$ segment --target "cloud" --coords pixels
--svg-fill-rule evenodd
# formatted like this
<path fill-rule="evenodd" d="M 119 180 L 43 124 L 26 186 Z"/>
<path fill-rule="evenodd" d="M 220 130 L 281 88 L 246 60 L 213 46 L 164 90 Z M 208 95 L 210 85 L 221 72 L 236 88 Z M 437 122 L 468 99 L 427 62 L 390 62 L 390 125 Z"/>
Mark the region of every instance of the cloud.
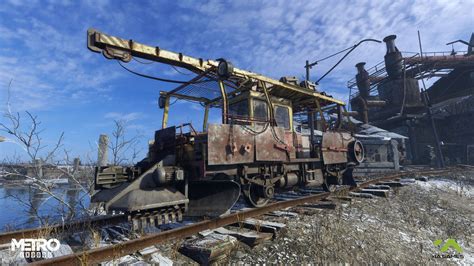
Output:
<path fill-rule="evenodd" d="M 236 67 L 263 74 L 277 79 L 283 76 L 303 77 L 305 60 L 314 61 L 353 45 L 364 38 L 381 39 L 390 34 L 398 35 L 396 42 L 399 50 L 418 52 L 417 29 L 421 32 L 424 51 L 451 50 L 444 43 L 458 39 L 468 39 L 472 31 L 474 17 L 469 14 L 469 5 L 459 0 L 445 1 L 438 0 L 324 1 L 286 1 L 282 0 L 260 1 L 180 1 L 176 3 L 163 0 L 121 1 L 26 1 L 10 0 L 0 5 L 0 109 L 8 97 L 8 83 L 13 80 L 10 92 L 16 110 L 45 111 L 53 124 L 65 127 L 71 114 L 81 119 L 68 126 L 79 127 L 88 124 L 103 125 L 104 113 L 107 119 L 126 118 L 139 128 L 145 113 L 158 119 L 149 123 L 159 124 L 161 113 L 156 111 L 156 104 L 148 104 L 159 95 L 157 90 L 169 90 L 177 86 L 139 78 L 124 71 L 115 63 L 87 50 L 85 43 L 85 32 L 91 26 L 106 33 L 192 56 L 207 59 L 225 58 L 233 62 Z M 369 67 L 383 60 L 385 44 L 365 43 L 359 47 L 322 81 L 320 88 L 336 98 L 346 100 L 348 96 L 347 81 L 353 78 L 356 72 L 354 65 L 364 60 Z M 159 64 L 144 65 L 133 61 L 127 66 L 141 73 L 186 81 L 191 77 L 180 74 L 168 66 Z M 177 108 L 178 118 L 197 121 L 201 118 L 200 106 L 193 105 L 187 108 Z M 311 71 L 312 80 L 316 80 L 338 61 L 338 56 L 317 64 Z M 100 127 L 91 127 L 90 135 L 95 138 Z M 217 114 L 210 117 L 210 121 L 219 121 L 221 117 Z M 74 142 L 83 147 L 83 137 Z M 466 49 L 466 46 L 456 45 L 454 49 Z M 112 109 L 120 112 L 107 113 Z"/>
<path fill-rule="evenodd" d="M 104 116 L 105 119 L 122 120 L 128 122 L 141 119 L 144 117 L 144 114 L 138 112 L 126 113 L 112 112 L 108 112 L 110 113 L 106 113 Z"/>
<path fill-rule="evenodd" d="M 39 16 L 43 10 L 38 12 L 36 16 L 27 19 L 19 13 L 19 9 L 27 12 L 31 6 L 26 5 L 19 8 L 11 8 L 6 12 L 0 9 L 0 16 L 5 17 L 0 24 L 0 41 L 2 45 L 0 49 L 0 84 L 14 80 L 10 91 L 15 108 L 21 111 L 27 109 L 31 111 L 54 108 L 70 104 L 88 102 L 92 99 L 98 99 L 107 98 L 107 91 L 103 89 L 110 82 L 122 76 L 122 72 L 111 72 L 101 66 L 98 58 L 88 56 L 89 52 L 85 47 L 85 30 L 76 31 L 75 24 L 70 21 L 71 25 L 61 24 L 61 20 L 53 20 Z M 6 89 L 4 85 L 0 89 L 0 95 L 7 95 Z M 20 1 L 16 5 L 23 5 Z M 2 100 L 0 105 L 6 104 Z"/>
<path fill-rule="evenodd" d="M 398 34 L 397 45 L 402 50 L 417 51 L 416 29 L 421 31 L 425 50 L 443 50 L 446 42 L 454 39 L 467 38 L 474 23 L 472 16 L 462 16 L 466 6 L 460 1 L 353 1 L 349 2 L 343 1 L 297 1 L 227 2 L 211 0 L 200 4 L 190 1 L 184 1 L 174 5 L 159 1 L 142 2 L 138 5 L 132 2 L 124 2 L 118 5 L 111 1 L 86 1 L 80 6 L 67 2 L 47 5 L 44 10 L 20 1 L 15 1 L 10 8 L 0 9 L 16 24 L 0 23 L 0 41 L 4 44 L 0 50 L 0 80 L 3 84 L 14 78 L 15 84 L 11 91 L 22 107 L 39 108 L 52 108 L 62 104 L 92 101 L 97 93 L 109 99 L 109 92 L 104 88 L 119 78 L 124 78 L 127 74 L 122 71 L 111 72 L 106 60 L 90 53 L 84 48 L 85 28 L 98 25 L 106 32 L 193 56 L 213 59 L 223 57 L 232 61 L 236 66 L 276 78 L 288 75 L 302 77 L 305 60 L 313 61 L 350 46 L 365 38 L 381 38 L 390 34 Z M 383 44 L 365 43 L 358 48 L 339 66 L 328 77 L 323 84 L 323 90 L 347 92 L 345 83 L 355 75 L 354 65 L 360 61 L 367 61 L 370 66 L 382 60 L 385 48 Z M 337 58 L 319 63 L 310 73 L 314 79 L 319 77 L 336 62 Z M 182 75 L 169 68 L 159 66 L 157 74 L 172 77 Z M 33 18 L 27 20 L 22 13 L 38 12 Z M 139 66 L 144 69 L 157 68 L 155 64 L 149 67 Z M 54 20 L 50 19 L 52 13 L 58 13 Z M 61 16 L 65 16 L 66 23 L 62 24 Z M 151 20 L 155 26 L 147 28 Z"/>
<path fill-rule="evenodd" d="M 211 49 L 220 53 L 207 53 L 215 58 L 224 56 L 234 62 L 236 66 L 278 78 L 285 75 L 301 77 L 304 72 L 304 60 L 314 61 L 330 54 L 351 46 L 361 40 L 367 38 L 381 39 L 390 34 L 398 34 L 397 45 L 402 51 L 418 51 L 416 31 L 420 29 L 425 51 L 446 50 L 445 42 L 459 38 L 468 38 L 474 22 L 473 16 L 463 16 L 466 6 L 460 1 L 329 1 L 292 1 L 234 2 L 225 7 L 213 1 L 209 1 L 203 5 L 190 5 L 186 7 L 195 11 L 178 17 L 181 21 L 192 24 L 193 33 L 188 36 L 185 49 L 192 51 L 198 56 L 202 50 Z M 365 60 L 370 66 L 383 60 L 385 49 L 384 44 L 365 43 L 354 51 L 351 55 L 326 78 L 322 89 L 330 92 L 347 93 L 346 82 L 356 74 L 354 64 Z M 336 62 L 339 57 L 319 63 L 311 72 L 313 79 L 318 78 Z M 198 30 L 206 26 L 206 31 Z"/>

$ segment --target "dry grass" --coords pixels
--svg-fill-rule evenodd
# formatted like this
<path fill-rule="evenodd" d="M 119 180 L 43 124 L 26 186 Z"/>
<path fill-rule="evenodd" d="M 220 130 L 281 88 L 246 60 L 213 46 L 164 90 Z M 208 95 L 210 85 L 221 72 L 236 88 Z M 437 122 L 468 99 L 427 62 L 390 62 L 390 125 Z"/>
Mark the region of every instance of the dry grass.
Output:
<path fill-rule="evenodd" d="M 437 239 L 444 239 L 452 238 L 457 239 L 465 252 L 472 252 L 473 235 L 472 220 L 474 213 L 472 198 L 461 192 L 473 189 L 471 175 L 464 173 L 452 177 L 461 189 L 455 190 L 448 188 L 441 188 L 423 189 L 417 185 L 413 185 L 395 190 L 389 198 L 363 199 L 357 199 L 338 207 L 336 210 L 321 210 L 319 215 L 307 216 L 301 215 L 297 218 L 285 219 L 288 226 L 288 234 L 283 238 L 252 250 L 244 247 L 246 254 L 243 258 L 233 258 L 232 263 L 276 263 L 281 264 L 326 263 L 330 262 L 335 263 L 365 264 L 369 263 L 408 264 L 438 264 L 455 263 L 451 260 L 432 258 L 440 251 L 431 243 Z"/>

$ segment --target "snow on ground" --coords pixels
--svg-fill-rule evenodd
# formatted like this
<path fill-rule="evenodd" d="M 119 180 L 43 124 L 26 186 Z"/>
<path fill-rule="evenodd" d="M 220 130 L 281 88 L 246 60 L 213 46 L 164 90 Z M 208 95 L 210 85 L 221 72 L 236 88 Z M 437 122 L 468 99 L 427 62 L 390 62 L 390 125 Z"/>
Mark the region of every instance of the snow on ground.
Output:
<path fill-rule="evenodd" d="M 474 191 L 473 186 L 470 186 L 463 182 L 463 180 L 456 180 L 450 179 L 446 177 L 438 177 L 440 178 L 433 179 L 428 182 L 417 181 L 417 185 L 419 185 L 422 189 L 429 190 L 440 190 L 447 191 L 449 190 L 454 191 L 461 196 L 474 197 Z"/>

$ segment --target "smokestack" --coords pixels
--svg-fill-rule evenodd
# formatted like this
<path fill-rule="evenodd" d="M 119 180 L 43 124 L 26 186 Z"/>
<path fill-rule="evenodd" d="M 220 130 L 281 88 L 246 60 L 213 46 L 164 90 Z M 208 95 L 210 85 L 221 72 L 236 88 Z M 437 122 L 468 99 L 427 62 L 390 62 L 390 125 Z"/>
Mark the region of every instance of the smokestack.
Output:
<path fill-rule="evenodd" d="M 364 67 L 366 63 L 364 62 L 360 62 L 355 65 L 357 69 L 358 73 L 356 75 L 356 81 L 360 96 L 364 99 L 368 99 L 369 95 L 370 85 L 370 81 L 368 72 L 366 71 Z"/>
<path fill-rule="evenodd" d="M 402 55 L 398 49 L 395 44 L 396 35 L 390 35 L 386 37 L 382 40 L 386 43 L 387 51 L 385 57 L 384 55 L 386 69 L 388 76 L 392 79 L 396 79 L 401 78 L 403 72 Z"/>
<path fill-rule="evenodd" d="M 107 166 L 108 162 L 108 136 L 104 134 L 101 134 L 99 138 L 98 151 L 98 161 L 97 163 L 99 167 L 103 166 Z"/>
<path fill-rule="evenodd" d="M 386 54 L 397 52 L 399 52 L 399 51 L 395 44 L 396 35 L 388 35 L 390 36 L 386 36 L 383 40 L 386 44 L 387 50 Z"/>

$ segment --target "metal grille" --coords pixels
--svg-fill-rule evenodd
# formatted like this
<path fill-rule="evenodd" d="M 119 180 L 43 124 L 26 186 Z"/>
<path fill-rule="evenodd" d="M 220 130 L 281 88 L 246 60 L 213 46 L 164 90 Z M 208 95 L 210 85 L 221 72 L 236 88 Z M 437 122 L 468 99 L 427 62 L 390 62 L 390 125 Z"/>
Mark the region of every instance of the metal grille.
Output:
<path fill-rule="evenodd" d="M 182 85 L 171 91 L 170 91 L 168 95 L 173 96 L 187 96 L 202 99 L 209 102 L 213 102 L 211 107 L 217 107 L 221 105 L 221 93 L 217 77 L 212 74 L 208 73 L 205 75 L 199 75 L 194 78 L 187 84 Z M 228 94 L 233 92 L 237 86 L 235 84 L 232 80 L 226 80 L 224 82 L 226 93 Z"/>

